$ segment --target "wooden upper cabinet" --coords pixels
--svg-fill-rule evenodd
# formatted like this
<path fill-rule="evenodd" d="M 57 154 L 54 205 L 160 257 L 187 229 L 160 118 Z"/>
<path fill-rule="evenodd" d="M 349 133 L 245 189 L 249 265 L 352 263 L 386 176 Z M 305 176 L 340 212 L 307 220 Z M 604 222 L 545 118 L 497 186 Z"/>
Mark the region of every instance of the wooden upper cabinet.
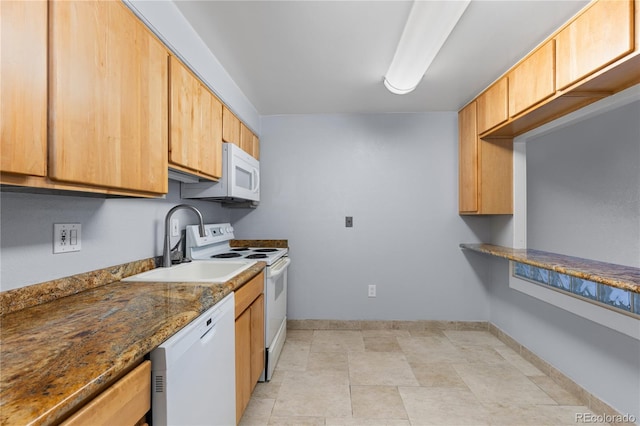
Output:
<path fill-rule="evenodd" d="M 549 40 L 537 50 L 527 57 L 508 74 L 509 115 L 513 117 L 540 102 L 552 96 L 555 92 L 555 40 Z"/>
<path fill-rule="evenodd" d="M 477 99 L 477 119 L 478 133 L 481 134 L 508 120 L 508 87 L 507 78 L 503 77 L 483 93 Z"/>
<path fill-rule="evenodd" d="M 205 87 L 201 86 L 200 102 L 202 115 L 201 120 L 200 159 L 200 172 L 209 176 L 216 178 L 222 177 L 222 114 L 223 106 L 220 100 L 216 97 Z"/>
<path fill-rule="evenodd" d="M 477 116 L 477 105 L 475 100 L 459 112 L 458 120 L 459 128 L 459 209 L 460 213 L 474 213 L 478 211 L 478 147 Z"/>
<path fill-rule="evenodd" d="M 484 140 L 479 138 L 477 128 L 477 108 L 476 101 L 473 101 L 459 112 L 459 213 L 467 215 L 488 214 L 513 214 L 512 198 L 513 148 L 512 139 L 506 139 Z"/>
<path fill-rule="evenodd" d="M 47 1 L 0 1 L 0 171 L 36 176 L 46 176 L 47 142 L 46 138 L 47 104 Z"/>
<path fill-rule="evenodd" d="M 59 181 L 147 192 L 159 194 L 167 192 L 168 180 L 168 51 L 121 2 L 107 1 L 56 1 L 49 3 L 50 69 L 49 125 L 50 177 Z"/>
<path fill-rule="evenodd" d="M 597 71 L 634 50 L 634 29 L 633 0 L 601 0 L 595 2 L 556 36 L 557 62 L 557 83 L 559 91 L 589 75 Z"/>
<path fill-rule="evenodd" d="M 215 178 L 221 177 L 222 167 L 222 104 L 179 60 L 172 56 L 170 60 L 170 133 L 169 160 L 171 164 Z"/>
<path fill-rule="evenodd" d="M 253 141 L 252 145 L 253 149 L 252 156 L 257 159 L 259 160 L 260 154 L 260 144 L 259 139 L 254 133 L 253 136 Z"/>
<path fill-rule="evenodd" d="M 241 146 L 241 124 L 239 119 L 225 106 L 223 106 L 223 135 L 222 137 L 224 142 L 232 143 L 238 146 Z"/>
<path fill-rule="evenodd" d="M 251 155 L 253 151 L 253 134 L 251 131 L 244 123 L 240 123 L 240 148 Z"/>

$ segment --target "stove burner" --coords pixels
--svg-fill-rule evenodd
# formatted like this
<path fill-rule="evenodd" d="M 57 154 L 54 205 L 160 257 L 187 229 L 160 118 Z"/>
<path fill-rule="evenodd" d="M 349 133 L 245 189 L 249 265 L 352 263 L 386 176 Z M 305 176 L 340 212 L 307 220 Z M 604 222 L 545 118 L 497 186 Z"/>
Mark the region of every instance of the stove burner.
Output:
<path fill-rule="evenodd" d="M 254 249 L 254 252 L 263 253 L 275 252 L 279 250 L 278 249 L 272 248 L 265 248 L 261 249 Z"/>
<path fill-rule="evenodd" d="M 252 254 L 245 257 L 248 259 L 259 259 L 265 258 L 269 257 L 265 254 L 261 253 L 256 253 L 258 254 Z"/>
<path fill-rule="evenodd" d="M 232 258 L 241 257 L 242 255 L 238 253 L 223 253 L 219 254 L 211 256 L 211 258 Z"/>
<path fill-rule="evenodd" d="M 231 249 L 231 251 L 236 252 L 251 250 L 250 249 L 246 247 L 242 247 L 240 248 L 235 248 Z"/>

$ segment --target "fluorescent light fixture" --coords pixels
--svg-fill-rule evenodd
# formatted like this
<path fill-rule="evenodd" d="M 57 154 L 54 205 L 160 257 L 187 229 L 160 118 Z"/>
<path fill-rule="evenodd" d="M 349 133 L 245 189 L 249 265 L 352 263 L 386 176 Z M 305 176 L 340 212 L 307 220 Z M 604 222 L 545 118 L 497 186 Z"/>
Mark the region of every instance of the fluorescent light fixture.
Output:
<path fill-rule="evenodd" d="M 384 78 L 384 85 L 391 92 L 397 94 L 405 94 L 414 90 L 421 80 L 437 54 L 469 4 L 471 0 L 416 0 L 413 5 L 392 62 Z"/>

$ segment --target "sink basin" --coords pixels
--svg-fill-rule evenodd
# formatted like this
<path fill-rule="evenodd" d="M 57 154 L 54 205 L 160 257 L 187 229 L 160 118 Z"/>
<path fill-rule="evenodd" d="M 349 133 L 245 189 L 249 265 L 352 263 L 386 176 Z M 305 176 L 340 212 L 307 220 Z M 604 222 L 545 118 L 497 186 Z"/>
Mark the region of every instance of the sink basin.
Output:
<path fill-rule="evenodd" d="M 128 277 L 121 281 L 163 282 L 195 282 L 222 283 L 232 278 L 256 263 L 254 260 L 213 261 L 205 260 L 200 261 L 194 261 L 173 266 L 169 268 L 158 268 Z"/>

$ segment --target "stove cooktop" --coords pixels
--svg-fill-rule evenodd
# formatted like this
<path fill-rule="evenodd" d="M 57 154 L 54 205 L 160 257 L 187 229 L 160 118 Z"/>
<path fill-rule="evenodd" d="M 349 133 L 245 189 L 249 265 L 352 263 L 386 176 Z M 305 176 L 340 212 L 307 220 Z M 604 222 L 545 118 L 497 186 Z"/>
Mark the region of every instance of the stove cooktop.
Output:
<path fill-rule="evenodd" d="M 231 247 L 229 242 L 234 239 L 233 228 L 228 222 L 221 224 L 209 224 L 205 225 L 205 236 L 201 237 L 199 234 L 198 226 L 192 225 L 186 227 L 187 239 L 186 237 L 187 257 L 196 260 L 206 260 L 213 259 L 217 260 L 234 259 L 244 259 L 265 261 L 267 265 L 271 265 L 288 253 L 288 248 L 254 247 Z"/>

